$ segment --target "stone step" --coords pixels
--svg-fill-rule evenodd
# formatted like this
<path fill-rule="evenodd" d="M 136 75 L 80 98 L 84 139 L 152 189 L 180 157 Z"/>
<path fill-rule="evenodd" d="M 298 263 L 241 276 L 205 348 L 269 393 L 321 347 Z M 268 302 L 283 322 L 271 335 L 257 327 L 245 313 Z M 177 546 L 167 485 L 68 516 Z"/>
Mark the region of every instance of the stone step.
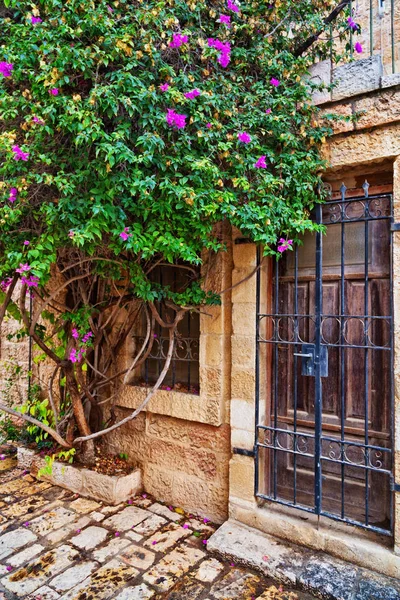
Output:
<path fill-rule="evenodd" d="M 241 564 L 257 569 L 267 576 L 286 584 L 310 593 L 323 600 L 400 600 L 400 580 L 380 575 L 330 556 L 322 552 L 317 552 L 301 546 L 291 544 L 230 519 L 221 526 L 209 539 L 207 547 L 211 553 L 220 555 Z"/>

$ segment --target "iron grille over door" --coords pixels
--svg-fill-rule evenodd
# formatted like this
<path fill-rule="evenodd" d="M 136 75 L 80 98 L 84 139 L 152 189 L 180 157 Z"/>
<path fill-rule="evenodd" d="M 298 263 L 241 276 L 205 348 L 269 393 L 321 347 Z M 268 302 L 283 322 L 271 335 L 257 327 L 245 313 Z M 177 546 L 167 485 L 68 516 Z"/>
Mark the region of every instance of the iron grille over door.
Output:
<path fill-rule="evenodd" d="M 369 196 L 366 182 L 363 197 L 346 198 L 346 188 L 342 186 L 340 200 L 332 200 L 316 207 L 316 223 L 326 226 L 326 232 L 305 235 L 303 244 L 276 261 L 268 283 L 258 276 L 257 301 L 256 496 L 387 534 L 392 532 L 392 441 L 393 349 L 391 240 L 392 200 L 391 195 Z"/>

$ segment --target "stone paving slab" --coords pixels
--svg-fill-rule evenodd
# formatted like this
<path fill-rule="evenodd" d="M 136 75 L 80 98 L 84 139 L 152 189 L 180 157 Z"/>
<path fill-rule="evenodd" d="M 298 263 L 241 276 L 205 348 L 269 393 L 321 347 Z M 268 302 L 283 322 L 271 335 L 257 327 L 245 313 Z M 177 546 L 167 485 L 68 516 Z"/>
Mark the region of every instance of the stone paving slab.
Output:
<path fill-rule="evenodd" d="M 212 557 L 207 550 L 210 537 L 217 527 L 199 515 L 189 515 L 178 509 L 166 506 L 145 494 L 117 506 L 110 506 L 80 497 L 73 493 L 47 484 L 43 486 L 20 469 L 15 468 L 13 459 L 8 468 L 0 472 L 0 489 L 6 490 L 3 496 L 8 501 L 0 505 L 0 526 L 5 528 L 0 534 L 0 600 L 121 600 L 312 600 L 308 593 L 296 591 L 248 568 L 243 568 L 235 561 Z M 372 600 L 382 584 L 379 578 L 372 579 L 366 574 L 359 580 L 361 593 L 371 594 L 364 597 L 355 597 L 350 600 Z M 398 596 L 383 596 L 384 600 L 397 600 Z M 307 574 L 312 575 L 311 566 Z"/>
<path fill-rule="evenodd" d="M 379 575 L 330 556 L 322 552 L 318 552 L 302 547 L 290 544 L 229 519 L 210 538 L 207 546 L 210 551 L 231 560 L 256 569 L 264 574 L 286 585 L 291 585 L 310 593 L 323 600 L 400 600 L 400 581 L 389 577 Z M 219 598 L 218 583 L 211 590 L 211 595 Z"/>

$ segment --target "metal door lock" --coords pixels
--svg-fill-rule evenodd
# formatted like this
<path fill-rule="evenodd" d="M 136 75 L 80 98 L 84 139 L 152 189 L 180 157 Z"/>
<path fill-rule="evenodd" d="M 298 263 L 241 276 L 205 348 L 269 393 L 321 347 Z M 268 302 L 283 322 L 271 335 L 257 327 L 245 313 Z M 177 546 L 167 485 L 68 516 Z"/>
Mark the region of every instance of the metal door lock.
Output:
<path fill-rule="evenodd" d="M 301 372 L 303 376 L 310 376 L 315 377 L 315 364 L 316 360 L 315 351 L 315 344 L 302 344 L 302 352 L 293 354 L 294 356 L 301 357 L 302 361 L 302 368 Z M 320 365 L 320 377 L 328 377 L 328 351 L 327 346 L 320 345 L 320 355 L 319 359 Z"/>

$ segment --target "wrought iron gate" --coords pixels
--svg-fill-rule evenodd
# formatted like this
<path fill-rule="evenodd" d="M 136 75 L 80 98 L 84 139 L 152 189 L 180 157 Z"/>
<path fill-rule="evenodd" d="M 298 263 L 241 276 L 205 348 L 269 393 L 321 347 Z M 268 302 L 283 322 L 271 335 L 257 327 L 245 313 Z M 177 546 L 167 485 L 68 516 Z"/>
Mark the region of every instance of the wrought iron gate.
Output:
<path fill-rule="evenodd" d="M 369 196 L 366 181 L 362 197 L 346 198 L 346 186 L 341 187 L 341 198 L 316 207 L 315 221 L 327 230 L 305 236 L 303 245 L 277 259 L 267 282 L 259 273 L 257 282 L 256 423 L 256 471 L 255 492 L 258 497 L 389 535 L 392 531 L 393 322 L 392 289 L 392 250 L 391 245 L 392 195 Z"/>

